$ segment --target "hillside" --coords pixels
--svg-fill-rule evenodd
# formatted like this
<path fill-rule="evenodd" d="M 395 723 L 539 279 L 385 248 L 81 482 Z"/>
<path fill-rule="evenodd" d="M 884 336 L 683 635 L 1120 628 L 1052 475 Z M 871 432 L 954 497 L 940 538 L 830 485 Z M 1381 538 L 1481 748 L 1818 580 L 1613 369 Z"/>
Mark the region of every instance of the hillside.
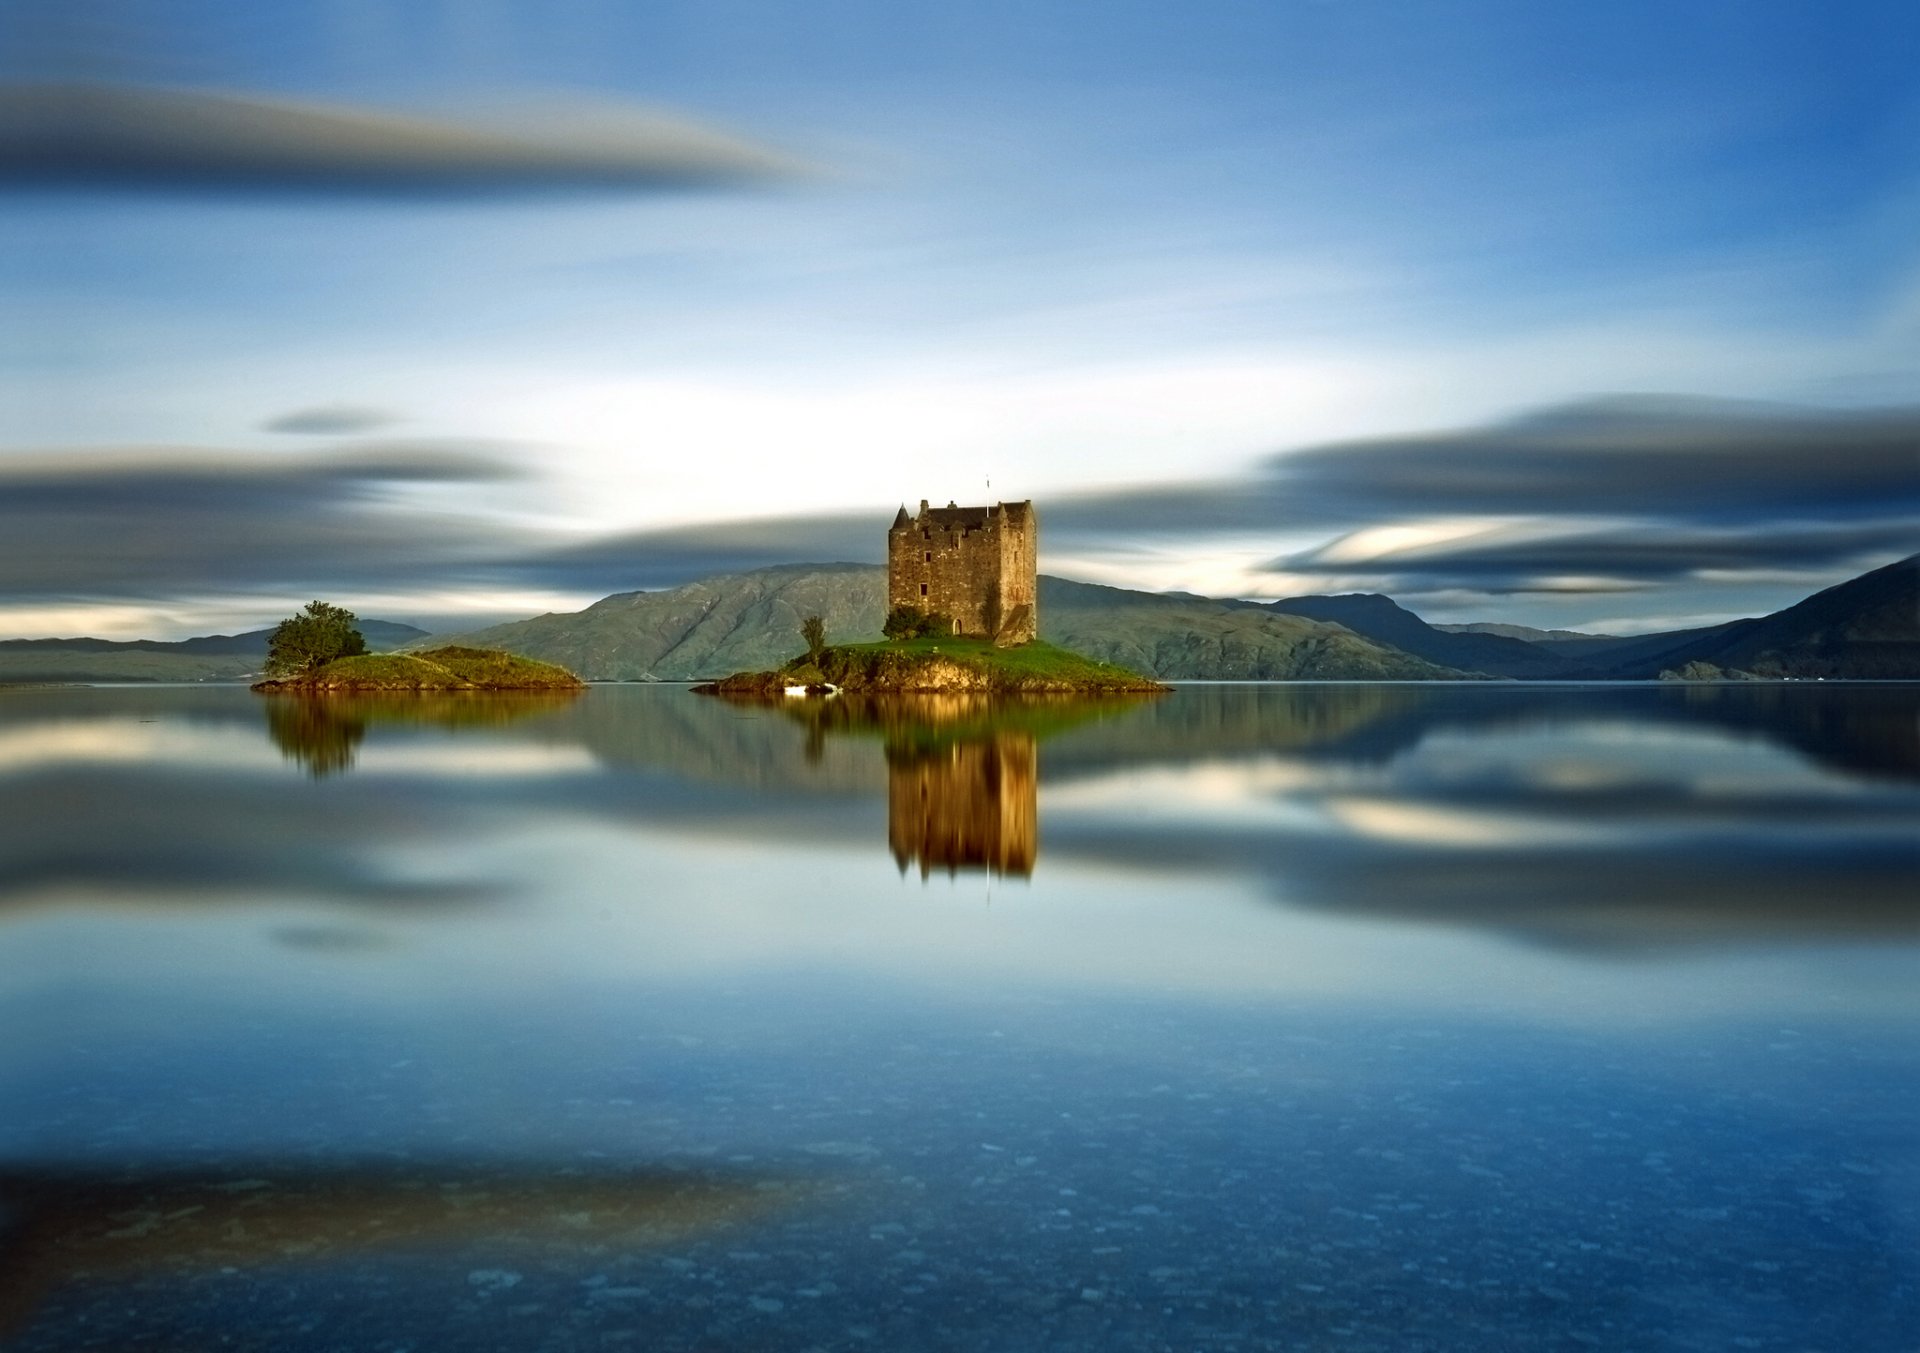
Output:
<path fill-rule="evenodd" d="M 253 691 L 307 694 L 340 692 L 455 691 L 577 691 L 585 685 L 573 673 L 557 666 L 503 651 L 459 646 L 445 646 L 408 654 L 363 654 L 338 658 L 302 675 L 266 680 L 252 686 Z"/>
<path fill-rule="evenodd" d="M 569 667 L 592 679 L 704 679 L 777 667 L 797 651 L 799 623 L 810 613 L 823 616 L 830 640 L 840 644 L 878 639 L 884 612 L 885 572 L 879 567 L 848 564 L 783 566 L 718 577 L 664 591 L 615 594 L 577 613 L 551 615 L 434 640 L 512 649 Z M 1405 655 L 1339 628 L 1210 599 L 1142 593 L 1042 576 L 1038 582 L 1042 640 L 1159 679 L 1433 679 L 1459 676 L 1457 672 Z"/>
<path fill-rule="evenodd" d="M 1480 632 L 1451 633 L 1431 625 L 1380 593 L 1343 595 L 1294 597 L 1263 604 L 1261 609 L 1340 625 L 1373 641 L 1440 665 L 1461 670 L 1517 678 L 1549 678 L 1562 675 L 1569 669 L 1566 660 L 1522 639 Z"/>
<path fill-rule="evenodd" d="M 1525 625 L 1496 622 L 1471 622 L 1467 623 L 1434 623 L 1431 628 L 1448 633 L 1472 633 L 1491 634 L 1532 643 L 1615 639 L 1619 636 L 1558 629 L 1547 630 Z"/>
<path fill-rule="evenodd" d="M 179 641 L 136 640 L 116 641 L 82 637 L 0 640 L 0 682 L 53 681 L 233 681 L 259 674 L 263 667 L 273 626 L 235 635 L 211 635 Z M 398 648 L 427 638 L 427 632 L 411 625 L 381 620 L 360 620 L 359 628 L 371 650 Z"/>
<path fill-rule="evenodd" d="M 1040 626 L 1043 639 L 1102 660 L 1130 667 L 1161 680 L 1423 680 L 1459 678 L 1463 673 L 1381 644 L 1341 627 L 1233 602 L 1151 594 L 1045 577 L 1040 580 Z"/>
<path fill-rule="evenodd" d="M 1432 680 L 1479 673 L 1528 679 L 1649 679 L 1692 663 L 1777 677 L 1920 679 L 1920 555 L 1818 593 L 1773 615 L 1688 630 L 1636 635 L 1583 635 L 1482 622 L 1469 626 L 1433 626 L 1382 595 L 1300 597 L 1269 603 L 1140 592 L 1043 576 L 1039 580 L 1041 639 L 1160 680 Z M 799 622 L 810 614 L 822 615 L 833 643 L 878 640 L 884 605 L 884 569 L 843 563 L 787 565 L 716 577 L 669 590 L 614 594 L 583 610 L 431 638 L 412 626 L 370 619 L 360 625 L 375 650 L 454 643 L 526 653 L 597 679 L 697 680 L 778 667 L 799 649 Z M 0 682 L 239 680 L 261 671 L 269 629 L 171 642 L 79 638 L 0 641 Z"/>
<path fill-rule="evenodd" d="M 1770 677 L 1879 679 L 1920 678 L 1920 555 L 1915 555 L 1822 591 L 1778 613 L 1678 636 L 1680 642 L 1656 654 L 1638 654 L 1623 661 L 1619 649 L 1600 655 L 1607 677 L 1643 678 L 1693 662 Z"/>
<path fill-rule="evenodd" d="M 797 632 L 806 615 L 820 614 L 834 643 L 879 638 L 884 615 L 885 569 L 855 564 L 783 565 L 712 578 L 668 590 L 613 594 L 576 613 L 553 613 L 432 641 L 511 649 L 567 667 L 590 679 L 700 680 L 778 666 L 802 647 Z"/>

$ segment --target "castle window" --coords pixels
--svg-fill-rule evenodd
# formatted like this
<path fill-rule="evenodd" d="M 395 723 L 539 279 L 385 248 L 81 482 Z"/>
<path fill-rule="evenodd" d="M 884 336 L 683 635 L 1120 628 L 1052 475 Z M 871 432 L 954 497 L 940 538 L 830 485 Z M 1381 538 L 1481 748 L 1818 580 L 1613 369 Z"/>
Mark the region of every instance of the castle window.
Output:
<path fill-rule="evenodd" d="M 923 562 L 930 562 L 932 556 L 930 551 L 923 551 Z"/>
<path fill-rule="evenodd" d="M 922 583 L 920 586 L 920 595 L 924 597 L 928 595 L 928 584 Z"/>

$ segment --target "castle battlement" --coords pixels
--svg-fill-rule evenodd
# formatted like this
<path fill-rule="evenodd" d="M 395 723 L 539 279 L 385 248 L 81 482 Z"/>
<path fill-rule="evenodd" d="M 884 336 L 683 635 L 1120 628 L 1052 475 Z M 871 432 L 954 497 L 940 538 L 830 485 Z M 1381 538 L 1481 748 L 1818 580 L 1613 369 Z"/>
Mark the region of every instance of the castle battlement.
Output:
<path fill-rule="evenodd" d="M 903 505 L 888 533 L 888 609 L 906 605 L 952 617 L 958 634 L 987 637 L 1005 646 L 1037 639 L 1037 517 L 1030 501 L 963 507 L 952 502 L 939 509 L 922 500 L 917 515 L 910 516 Z"/>

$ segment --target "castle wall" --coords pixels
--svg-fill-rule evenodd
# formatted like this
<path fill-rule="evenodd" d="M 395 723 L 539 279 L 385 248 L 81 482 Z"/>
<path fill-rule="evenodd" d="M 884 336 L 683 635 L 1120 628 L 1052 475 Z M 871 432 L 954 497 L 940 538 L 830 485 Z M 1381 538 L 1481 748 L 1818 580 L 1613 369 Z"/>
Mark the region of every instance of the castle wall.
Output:
<path fill-rule="evenodd" d="M 1022 643 L 1037 636 L 1036 582 L 1037 529 L 1030 503 L 1007 504 L 984 508 L 931 509 L 923 500 L 918 516 L 897 522 L 889 534 L 889 609 L 905 604 L 952 617 L 960 634 L 1000 638 L 1003 643 Z"/>
<path fill-rule="evenodd" d="M 999 540 L 1001 557 L 999 564 L 1000 601 L 998 622 L 1000 642 L 1012 645 L 1037 640 L 1037 523 L 1030 504 L 1007 505 Z"/>

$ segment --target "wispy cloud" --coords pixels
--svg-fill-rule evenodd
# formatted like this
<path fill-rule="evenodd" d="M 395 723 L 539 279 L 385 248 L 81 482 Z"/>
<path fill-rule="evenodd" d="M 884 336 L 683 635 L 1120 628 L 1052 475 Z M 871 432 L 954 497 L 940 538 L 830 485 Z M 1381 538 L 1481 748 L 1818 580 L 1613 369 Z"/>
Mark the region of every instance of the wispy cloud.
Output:
<path fill-rule="evenodd" d="M 1317 446 L 1271 457 L 1246 476 L 1047 496 L 1040 508 L 1047 551 L 1082 559 L 1154 545 L 1202 555 L 1227 545 L 1320 538 L 1255 565 L 1248 586 L 1260 571 L 1393 591 L 1612 592 L 1718 578 L 1830 578 L 1910 553 L 1920 541 L 1920 407 L 1839 410 L 1694 399 L 1596 399 L 1484 427 Z M 594 586 L 624 575 L 628 586 L 662 586 L 717 572 L 804 560 L 878 562 L 885 505 L 870 513 L 840 512 L 712 522 L 613 536 L 520 563 L 545 586 Z"/>
<path fill-rule="evenodd" d="M 267 431 L 292 434 L 344 436 L 376 431 L 400 422 L 399 416 L 389 410 L 346 404 L 332 404 L 289 411 L 266 421 L 260 426 Z"/>
<path fill-rule="evenodd" d="M 1755 523 L 1739 528 L 1705 529 L 1628 521 L 1600 530 L 1498 528 L 1460 539 L 1406 549 L 1384 549 L 1361 558 L 1343 557 L 1337 547 L 1344 542 L 1275 558 L 1269 567 L 1280 572 L 1341 577 L 1361 576 L 1390 591 L 1459 588 L 1490 592 L 1535 591 L 1619 591 L 1707 575 L 1774 574 L 1805 576 L 1809 570 L 1852 567 L 1862 561 L 1900 556 L 1920 547 L 1920 514 L 1876 521 L 1819 524 Z"/>
<path fill-rule="evenodd" d="M 517 106 L 509 116 L 431 116 L 364 106 L 196 88 L 71 83 L 0 85 L 0 186 L 63 184 L 124 187 L 377 193 L 497 192 L 587 188 L 648 189 L 775 178 L 802 172 L 799 162 L 767 147 L 685 120 L 622 104 L 573 102 Z"/>
<path fill-rule="evenodd" d="M 783 564 L 809 562 L 883 563 L 885 529 L 892 519 L 892 510 L 881 507 L 868 511 L 717 522 L 605 536 L 586 543 L 538 552 L 513 561 L 512 572 L 537 585 L 595 591 L 628 590 L 672 586 L 712 575 Z"/>
<path fill-rule="evenodd" d="M 1106 532 L 1140 538 L 1205 539 L 1308 531 L 1337 532 L 1335 539 L 1269 559 L 1266 570 L 1388 590 L 1607 591 L 1721 572 L 1814 573 L 1883 562 L 1913 550 L 1920 530 L 1920 407 L 1841 410 L 1689 399 L 1604 399 L 1560 407 L 1488 427 L 1318 446 L 1274 457 L 1246 478 L 1067 498 L 1046 515 L 1056 540 L 1077 543 Z"/>
<path fill-rule="evenodd" d="M 298 455 L 158 449 L 76 451 L 0 457 L 0 599 L 32 602 L 55 598 L 166 600 L 186 592 L 292 589 L 389 582 L 403 576 L 426 586 L 499 557 L 536 548 L 532 538 L 495 519 L 450 511 L 421 498 L 418 489 L 489 485 L 520 476 L 498 444 L 395 442 Z"/>
<path fill-rule="evenodd" d="M 1610 401 L 1569 406 L 1482 428 L 1318 446 L 1270 458 L 1244 477 L 1045 496 L 1039 508 L 1046 555 L 1081 562 L 1153 547 L 1198 560 L 1267 542 L 1244 562 L 1242 593 L 1362 589 L 1432 597 L 1663 591 L 1655 609 L 1713 612 L 1712 593 L 1748 610 L 1761 583 L 1801 592 L 1912 552 L 1920 538 L 1920 408 L 1841 411 L 1690 400 Z M 394 592 L 398 580 L 423 593 L 527 591 L 583 597 L 675 585 L 719 573 L 801 562 L 877 563 L 893 505 L 702 522 L 566 539 L 486 497 L 488 487 L 524 475 L 525 447 L 490 442 L 370 440 L 300 455 L 176 450 L 105 450 L 0 457 L 0 599 L 17 611 L 68 600 L 173 602 L 185 594 Z M 276 419 L 343 428 L 353 411 L 318 409 Z"/>

